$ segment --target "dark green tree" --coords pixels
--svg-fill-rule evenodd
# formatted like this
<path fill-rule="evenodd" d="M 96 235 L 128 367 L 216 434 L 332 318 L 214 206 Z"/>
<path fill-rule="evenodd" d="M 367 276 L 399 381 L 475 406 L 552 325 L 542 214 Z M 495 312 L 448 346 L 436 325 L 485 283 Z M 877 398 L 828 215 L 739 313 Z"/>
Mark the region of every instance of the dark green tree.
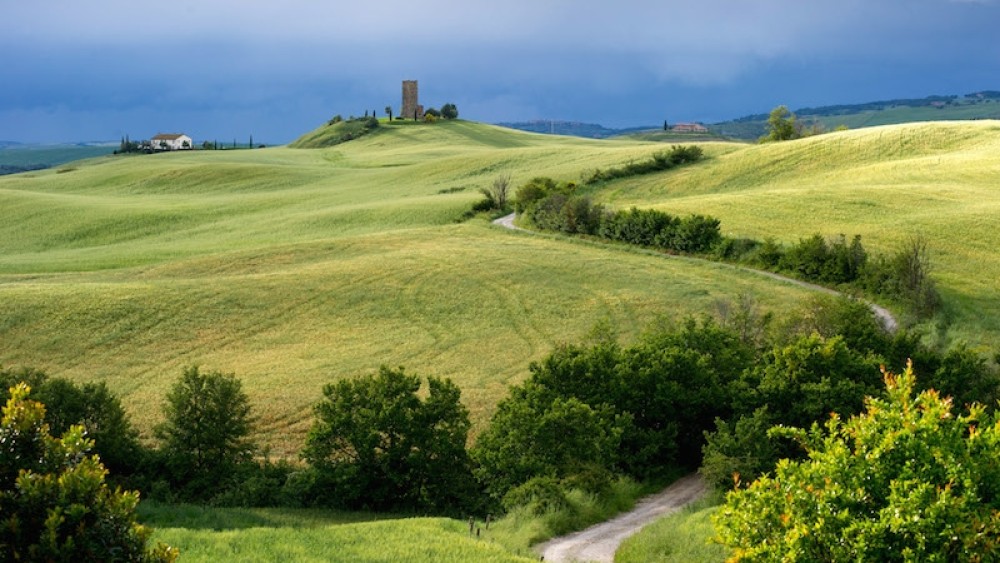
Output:
<path fill-rule="evenodd" d="M 116 476 L 128 475 L 138 470 L 143 458 L 143 450 L 138 441 L 138 433 L 128 419 L 119 399 L 103 383 L 87 383 L 78 385 L 65 378 L 49 377 L 42 371 L 32 368 L 8 369 L 0 367 L 0 403 L 9 399 L 6 390 L 22 382 L 33 388 L 33 396 L 47 406 L 45 420 L 54 434 L 61 435 L 75 425 L 83 425 L 88 439 L 95 441 L 91 452 L 98 454 L 103 464 Z"/>
<path fill-rule="evenodd" d="M 799 137 L 796 125 L 796 116 L 789 110 L 787 106 L 781 105 L 772 110 L 769 116 L 767 123 L 768 134 L 760 140 L 770 142 L 791 140 Z"/>
<path fill-rule="evenodd" d="M 440 114 L 444 119 L 458 119 L 459 113 L 456 105 L 452 103 L 446 103 L 441 107 Z"/>
<path fill-rule="evenodd" d="M 350 508 L 428 510 L 439 512 L 457 512 L 476 501 L 475 485 L 465 445 L 470 425 L 467 409 L 460 403 L 460 389 L 449 380 L 428 377 L 428 396 L 423 400 L 417 395 L 421 385 L 420 378 L 406 374 L 402 368 L 395 370 L 383 366 L 376 375 L 328 384 L 323 389 L 324 398 L 314 408 L 316 419 L 308 435 L 303 456 L 319 474 L 320 482 L 328 485 L 331 502 Z"/>
<path fill-rule="evenodd" d="M 0 422 L 0 561 L 174 561 L 178 551 L 161 544 L 150 551 L 146 545 L 151 531 L 136 523 L 135 510 L 139 498 L 137 493 L 109 489 L 105 482 L 107 471 L 96 456 L 88 454 L 93 442 L 87 439 L 82 425 L 71 426 L 60 439 L 52 437 L 45 421 L 45 406 L 29 398 L 30 387 L 21 384 L 11 389 Z"/>
<path fill-rule="evenodd" d="M 523 385 L 512 388 L 510 396 L 499 404 L 487 430 L 479 437 L 472 453 L 477 465 L 476 474 L 494 499 L 500 500 L 509 492 L 535 478 L 544 477 L 559 480 L 570 478 L 592 467 L 605 468 L 614 467 L 618 459 L 618 448 L 623 434 L 630 424 L 630 417 L 617 417 L 609 405 L 593 407 L 574 397 L 562 396 L 531 380 Z"/>
<path fill-rule="evenodd" d="M 156 427 L 155 433 L 161 442 L 161 451 L 176 482 L 190 484 L 196 489 L 211 489 L 227 479 L 234 467 L 251 459 L 256 446 L 251 438 L 252 422 L 250 402 L 236 376 L 219 372 L 201 373 L 197 366 L 186 369 L 181 377 L 170 389 L 163 405 L 165 421 Z"/>
<path fill-rule="evenodd" d="M 386 113 L 388 117 L 388 121 L 392 122 L 393 114 L 392 106 L 388 105 L 385 108 L 385 113 Z"/>

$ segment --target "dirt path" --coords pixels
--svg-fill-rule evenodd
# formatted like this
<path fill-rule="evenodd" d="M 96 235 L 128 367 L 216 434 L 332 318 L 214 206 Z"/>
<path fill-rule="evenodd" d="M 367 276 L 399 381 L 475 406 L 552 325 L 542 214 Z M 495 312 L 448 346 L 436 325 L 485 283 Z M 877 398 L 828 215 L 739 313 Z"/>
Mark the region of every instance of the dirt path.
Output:
<path fill-rule="evenodd" d="M 775 273 L 718 262 L 691 257 L 681 257 L 687 260 L 709 262 L 738 270 L 759 274 L 776 280 L 812 290 L 833 295 L 843 295 L 832 289 L 806 282 L 786 277 Z M 889 310 L 870 302 L 866 302 L 886 331 L 892 333 L 898 329 L 898 322 Z M 495 224 L 513 230 L 531 232 L 514 225 L 515 212 L 492 221 Z M 682 258 L 672 255 L 664 255 L 674 258 Z"/>
<path fill-rule="evenodd" d="M 642 499 L 632 511 L 620 515 L 613 519 L 573 534 L 553 539 L 536 547 L 536 551 L 541 554 L 546 562 L 613 562 L 615 553 L 622 542 L 646 525 L 663 516 L 677 511 L 705 495 L 707 486 L 698 474 L 691 474 L 680 479 L 661 492 Z"/>

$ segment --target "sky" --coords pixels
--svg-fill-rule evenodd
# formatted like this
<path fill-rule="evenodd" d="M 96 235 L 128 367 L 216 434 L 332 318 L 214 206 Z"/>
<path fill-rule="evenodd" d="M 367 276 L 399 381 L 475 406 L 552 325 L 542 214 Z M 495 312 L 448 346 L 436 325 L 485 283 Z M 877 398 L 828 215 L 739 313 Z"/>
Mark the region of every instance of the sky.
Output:
<path fill-rule="evenodd" d="M 545 119 L 577 121 L 621 127 L 688 121 L 714 122 L 767 111 L 781 103 L 794 108 L 1000 89 L 1000 0 L 503 0 L 345 1 L 339 0 L 160 0 L 152 3 L 129 0 L 0 0 L 0 140 L 40 143 L 152 138 L 157 133 L 187 133 L 198 143 L 209 140 L 279 144 L 288 142 L 339 114 L 346 116 L 400 107 L 402 79 L 419 80 L 420 102 L 430 108 L 454 102 L 463 118 L 493 123 Z"/>

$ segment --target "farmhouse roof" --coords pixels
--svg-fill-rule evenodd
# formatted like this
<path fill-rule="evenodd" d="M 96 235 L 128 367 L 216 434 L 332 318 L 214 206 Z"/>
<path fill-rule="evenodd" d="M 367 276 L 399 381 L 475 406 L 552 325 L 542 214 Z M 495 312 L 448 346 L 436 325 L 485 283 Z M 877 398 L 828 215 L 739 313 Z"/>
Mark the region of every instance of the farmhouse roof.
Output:
<path fill-rule="evenodd" d="M 160 133 L 153 137 L 152 136 L 152 140 L 157 141 L 161 140 L 170 141 L 178 140 L 180 138 L 186 135 L 180 134 L 164 134 Z"/>

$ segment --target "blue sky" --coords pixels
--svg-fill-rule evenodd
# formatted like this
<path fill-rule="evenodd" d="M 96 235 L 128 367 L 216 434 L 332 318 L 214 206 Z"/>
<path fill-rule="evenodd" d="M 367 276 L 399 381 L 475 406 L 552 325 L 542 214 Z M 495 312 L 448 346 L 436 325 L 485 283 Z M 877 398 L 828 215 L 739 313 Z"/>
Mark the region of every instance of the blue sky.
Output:
<path fill-rule="evenodd" d="M 545 118 L 592 122 L 610 126 L 655 125 L 663 120 L 711 122 L 766 111 L 778 104 L 800 107 L 1000 89 L 1000 0 L 617 0 L 463 0 L 353 2 L 308 0 L 163 0 L 156 2 L 105 0 L 0 0 L 0 140 L 47 142 L 147 138 L 159 132 L 185 132 L 200 140 L 286 142 L 339 114 L 347 115 L 399 105 L 401 79 L 419 79 L 422 104 L 456 103 L 463 118 L 492 122 Z"/>

